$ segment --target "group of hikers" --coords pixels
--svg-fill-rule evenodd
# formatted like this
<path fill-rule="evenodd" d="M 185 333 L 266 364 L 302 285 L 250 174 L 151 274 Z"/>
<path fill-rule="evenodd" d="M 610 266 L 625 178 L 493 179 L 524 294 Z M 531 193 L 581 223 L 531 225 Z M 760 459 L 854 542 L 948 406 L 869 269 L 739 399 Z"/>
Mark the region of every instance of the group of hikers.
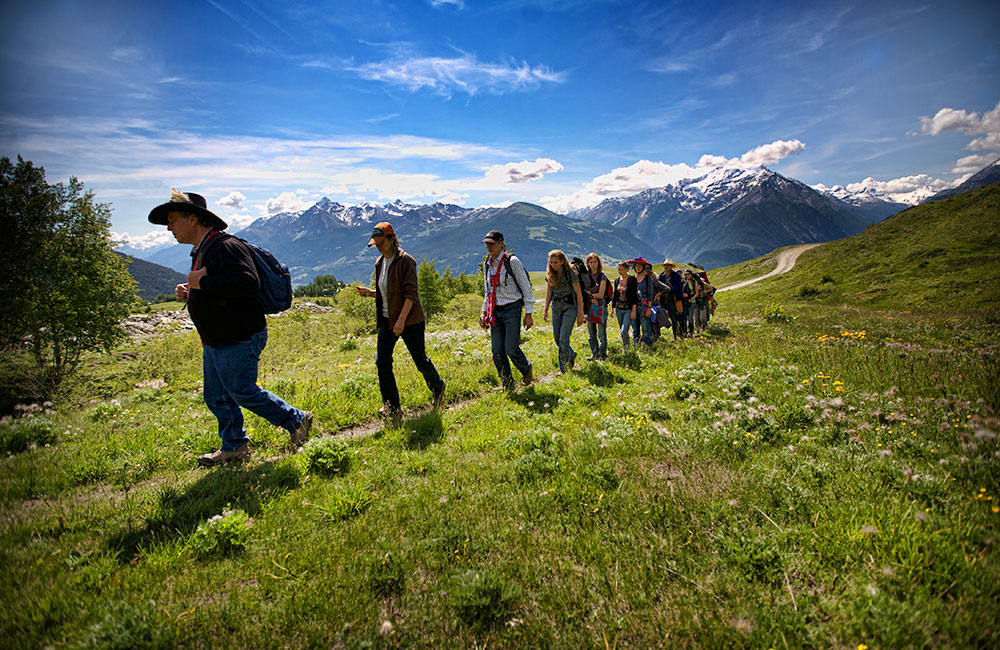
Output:
<path fill-rule="evenodd" d="M 219 422 L 220 450 L 199 456 L 199 465 L 207 467 L 251 457 L 241 406 L 289 432 L 294 447 L 307 441 L 313 416 L 257 385 L 258 363 L 268 337 L 264 309 L 254 298 L 262 285 L 249 247 L 241 240 L 226 233 L 227 223 L 208 209 L 203 196 L 174 190 L 170 200 L 149 212 L 149 222 L 166 226 L 180 244 L 192 244 L 192 266 L 185 283 L 175 286 L 176 299 L 185 302 L 203 344 L 204 401 Z M 714 290 L 705 274 L 688 269 L 681 275 L 672 259 L 663 260 L 663 272 L 655 276 L 653 265 L 642 257 L 618 262 L 616 278 L 609 278 L 597 253 L 570 260 L 560 249 L 548 253 L 544 320 L 552 323 L 560 373 L 573 368 L 577 355 L 569 343 L 574 326 L 587 322 L 592 361 L 607 359 L 607 325 L 613 308 L 624 350 L 653 344 L 663 327 L 670 327 L 675 341 L 705 329 L 714 308 Z M 441 406 L 446 384 L 425 352 L 425 316 L 419 299 L 416 260 L 403 250 L 392 225 L 385 221 L 374 226 L 368 243 L 381 253 L 375 264 L 375 288 L 357 286 L 360 296 L 376 299 L 376 365 L 382 405 L 378 413 L 395 420 L 401 415 L 400 399 L 393 371 L 393 351 L 400 337 L 432 394 L 433 406 Z M 509 390 L 516 386 L 510 364 L 517 368 L 525 387 L 534 381 L 532 366 L 520 346 L 520 329 L 533 327 L 534 292 L 522 261 L 508 251 L 502 233 L 491 229 L 482 240 L 487 250 L 483 265 L 484 289 L 480 326 L 490 331 L 493 361 L 502 385 Z"/>

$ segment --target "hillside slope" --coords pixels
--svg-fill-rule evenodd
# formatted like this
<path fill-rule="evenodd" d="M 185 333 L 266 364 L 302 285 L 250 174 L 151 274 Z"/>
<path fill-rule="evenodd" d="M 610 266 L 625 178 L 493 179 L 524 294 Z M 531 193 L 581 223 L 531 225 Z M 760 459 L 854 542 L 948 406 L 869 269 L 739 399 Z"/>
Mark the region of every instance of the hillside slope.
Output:
<path fill-rule="evenodd" d="M 904 211 L 868 228 L 861 234 L 825 244 L 802 255 L 796 267 L 788 273 L 740 290 L 761 300 L 807 299 L 828 302 L 859 303 L 878 308 L 920 311 L 983 311 L 1000 314 L 1000 184 L 995 184 L 942 201 L 930 202 Z M 738 272 L 739 265 L 717 271 L 714 278 L 717 283 Z"/>
<path fill-rule="evenodd" d="M 173 294 L 175 286 L 186 281 L 185 275 L 170 268 L 118 252 L 127 265 L 129 274 L 138 282 L 138 295 L 144 300 L 149 301 L 161 294 Z"/>

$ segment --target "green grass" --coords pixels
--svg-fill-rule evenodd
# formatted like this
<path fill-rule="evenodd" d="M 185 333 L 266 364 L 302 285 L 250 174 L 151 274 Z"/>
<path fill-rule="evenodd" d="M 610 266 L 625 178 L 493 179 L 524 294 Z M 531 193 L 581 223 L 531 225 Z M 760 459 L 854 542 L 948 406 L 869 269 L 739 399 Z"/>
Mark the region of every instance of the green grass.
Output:
<path fill-rule="evenodd" d="M 1000 643 L 996 622 L 1000 575 L 993 554 L 1000 521 L 1000 360 L 995 315 L 987 311 L 950 312 L 938 294 L 929 292 L 925 311 L 875 308 L 865 300 L 801 299 L 779 277 L 726 294 L 708 335 L 595 364 L 558 376 L 550 328 L 539 318 L 523 345 L 544 381 L 510 395 L 497 389 L 487 334 L 474 326 L 478 305 L 465 300 L 427 331 L 429 355 L 448 382 L 446 411 L 429 411 L 430 395 L 402 346 L 397 346 L 395 370 L 408 416 L 400 424 L 311 453 L 288 453 L 287 434 L 249 415 L 254 457 L 243 466 L 198 471 L 194 457 L 217 446 L 214 419 L 201 402 L 198 337 L 181 332 L 95 358 L 48 412 L 0 424 L 5 440 L 37 434 L 38 443 L 12 446 L 0 474 L 0 567 L 6 577 L 0 631 L 9 647 L 71 646 L 382 647 L 859 647 L 989 647 Z M 316 413 L 318 432 L 370 422 L 378 405 L 373 338 L 365 324 L 335 312 L 274 318 L 261 366 L 261 384 Z M 793 321 L 766 321 L 764 307 L 778 301 Z M 572 345 L 587 357 L 585 328 L 575 329 Z"/>

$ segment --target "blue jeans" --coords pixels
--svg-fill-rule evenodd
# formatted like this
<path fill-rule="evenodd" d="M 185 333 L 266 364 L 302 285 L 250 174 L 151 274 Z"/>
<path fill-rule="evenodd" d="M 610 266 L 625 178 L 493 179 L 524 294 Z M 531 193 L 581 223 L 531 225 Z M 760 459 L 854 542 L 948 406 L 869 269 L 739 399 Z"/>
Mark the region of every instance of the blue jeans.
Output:
<path fill-rule="evenodd" d="M 435 393 L 443 388 L 443 382 L 431 361 L 426 354 L 424 337 L 425 323 L 421 322 L 405 326 L 399 338 L 394 334 L 387 318 L 378 315 L 377 322 L 378 331 L 377 338 L 376 365 L 378 372 L 379 386 L 383 403 L 387 402 L 395 409 L 400 408 L 400 399 L 396 382 L 392 368 L 393 364 L 393 350 L 397 341 L 402 338 L 418 370 L 422 375 L 431 392 Z"/>
<path fill-rule="evenodd" d="M 267 343 L 267 329 L 265 328 L 247 340 L 224 346 L 205 345 L 203 350 L 204 400 L 208 408 L 218 419 L 223 451 L 233 451 L 248 443 L 249 438 L 243 425 L 244 420 L 241 406 L 274 424 L 293 432 L 305 416 L 304 412 L 290 405 L 279 397 L 257 385 L 259 357 Z"/>
<path fill-rule="evenodd" d="M 521 310 L 523 305 L 523 301 L 517 301 L 504 305 L 495 307 L 494 314 L 496 322 L 490 329 L 492 353 L 493 360 L 502 384 L 506 386 L 513 382 L 510 361 L 524 375 L 531 372 L 532 367 L 520 347 Z"/>
<path fill-rule="evenodd" d="M 615 311 L 618 322 L 624 351 L 629 348 L 630 337 L 629 333 L 632 323 L 631 308 L 616 308 Z"/>
<path fill-rule="evenodd" d="M 652 342 L 652 326 L 651 317 L 642 315 L 637 311 L 637 324 L 633 326 L 637 332 L 641 329 L 641 337 L 636 339 L 636 343 L 641 342 L 643 345 L 650 346 Z"/>
<path fill-rule="evenodd" d="M 595 323 L 588 320 L 587 324 L 588 330 L 590 348 L 594 356 L 601 358 L 605 357 L 607 352 L 607 308 L 605 308 L 604 317 L 601 322 Z"/>
<path fill-rule="evenodd" d="M 570 338 L 577 319 L 578 307 L 574 304 L 568 304 L 554 300 L 551 305 L 553 336 L 559 350 L 559 372 L 564 372 L 574 364 L 577 355 L 570 345 Z"/>

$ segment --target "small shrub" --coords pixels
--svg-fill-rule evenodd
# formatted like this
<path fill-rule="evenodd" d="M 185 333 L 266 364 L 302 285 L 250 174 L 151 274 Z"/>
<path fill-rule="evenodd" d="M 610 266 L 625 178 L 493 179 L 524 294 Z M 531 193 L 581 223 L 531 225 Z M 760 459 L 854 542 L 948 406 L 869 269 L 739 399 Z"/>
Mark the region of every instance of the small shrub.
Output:
<path fill-rule="evenodd" d="M 783 565 L 781 553 L 765 538 L 758 536 L 750 537 L 742 536 L 728 547 L 735 562 L 745 577 L 751 580 L 767 583 L 776 583 L 783 573 Z"/>
<path fill-rule="evenodd" d="M 390 551 L 388 551 L 371 559 L 369 563 L 368 572 L 369 585 L 372 592 L 377 595 L 383 596 L 401 593 L 404 585 L 404 574 L 401 559 Z"/>
<path fill-rule="evenodd" d="M 780 303 L 771 303 L 765 307 L 763 315 L 766 321 L 771 322 L 792 322 L 795 318 L 787 314 L 786 314 Z"/>
<path fill-rule="evenodd" d="M 720 324 L 718 325 L 713 324 L 708 327 L 706 331 L 708 335 L 719 338 L 725 338 L 731 336 L 731 331 L 728 326 Z"/>
<path fill-rule="evenodd" d="M 674 394 L 676 398 L 682 400 L 686 399 L 692 395 L 696 395 L 700 393 L 698 387 L 692 383 L 688 382 L 683 382 L 674 386 Z"/>
<path fill-rule="evenodd" d="M 603 460 L 595 464 L 587 466 L 583 472 L 584 477 L 595 484 L 602 489 L 609 490 L 616 490 L 620 484 L 620 480 L 615 469 L 613 464 L 607 460 Z"/>
<path fill-rule="evenodd" d="M 102 621 L 93 625 L 79 647 L 84 648 L 120 649 L 141 648 L 167 648 L 175 646 L 176 628 L 164 613 L 166 608 L 158 605 L 154 600 L 143 603 L 124 603 L 114 608 L 106 614 Z"/>
<path fill-rule="evenodd" d="M 306 460 L 307 467 L 309 471 L 329 476 L 342 475 L 348 472 L 353 454 L 347 443 L 340 438 L 328 437 L 310 439 L 304 446 L 302 452 Z"/>
<path fill-rule="evenodd" d="M 89 420 L 96 422 L 106 422 L 119 415 L 123 412 L 121 405 L 116 399 L 109 402 L 100 404 L 94 407 L 88 414 Z"/>
<path fill-rule="evenodd" d="M 592 385 L 600 387 L 609 387 L 618 384 L 625 383 L 625 379 L 609 365 L 601 363 L 591 363 L 586 366 L 582 373 L 584 376 Z"/>
<path fill-rule="evenodd" d="M 802 286 L 797 293 L 797 297 L 804 299 L 807 299 L 815 297 L 821 294 L 821 292 L 818 288 L 807 286 Z"/>
<path fill-rule="evenodd" d="M 39 446 L 50 444 L 55 441 L 56 435 L 50 422 L 44 418 L 32 416 L 13 420 L 10 424 L 0 427 L 0 453 L 7 454 L 16 454 L 29 449 L 32 445 Z"/>
<path fill-rule="evenodd" d="M 520 483 L 529 483 L 553 475 L 558 472 L 560 463 L 558 456 L 551 452 L 537 449 L 524 454 L 514 462 L 513 470 L 516 477 Z"/>
<path fill-rule="evenodd" d="M 822 284 L 834 283 L 834 279 L 832 277 L 828 275 L 823 275 L 819 281 L 821 285 Z"/>
<path fill-rule="evenodd" d="M 612 363 L 636 372 L 640 371 L 642 366 L 642 360 L 636 349 L 628 348 L 623 350 L 609 354 L 608 360 Z"/>
<path fill-rule="evenodd" d="M 356 338 L 349 336 L 340 342 L 339 347 L 339 351 L 352 351 L 358 349 L 358 343 Z"/>
<path fill-rule="evenodd" d="M 333 492 L 325 505 L 317 506 L 321 511 L 324 517 L 335 522 L 344 521 L 362 514 L 374 503 L 375 498 L 368 483 L 356 482 L 340 486 Z"/>
<path fill-rule="evenodd" d="M 343 381 L 338 388 L 339 391 L 347 396 L 354 398 L 361 398 L 369 394 L 373 394 L 378 384 L 374 377 L 368 376 L 353 376 Z"/>
<path fill-rule="evenodd" d="M 471 626 L 490 626 L 511 616 L 517 599 L 520 594 L 520 589 L 506 580 L 501 574 L 488 570 L 470 570 L 457 576 L 454 580 L 452 602 L 461 619 Z"/>
<path fill-rule="evenodd" d="M 252 520 L 246 512 L 240 509 L 226 509 L 220 515 L 216 515 L 198 526 L 189 541 L 191 548 L 201 556 L 231 555 L 244 550 L 250 535 Z"/>

